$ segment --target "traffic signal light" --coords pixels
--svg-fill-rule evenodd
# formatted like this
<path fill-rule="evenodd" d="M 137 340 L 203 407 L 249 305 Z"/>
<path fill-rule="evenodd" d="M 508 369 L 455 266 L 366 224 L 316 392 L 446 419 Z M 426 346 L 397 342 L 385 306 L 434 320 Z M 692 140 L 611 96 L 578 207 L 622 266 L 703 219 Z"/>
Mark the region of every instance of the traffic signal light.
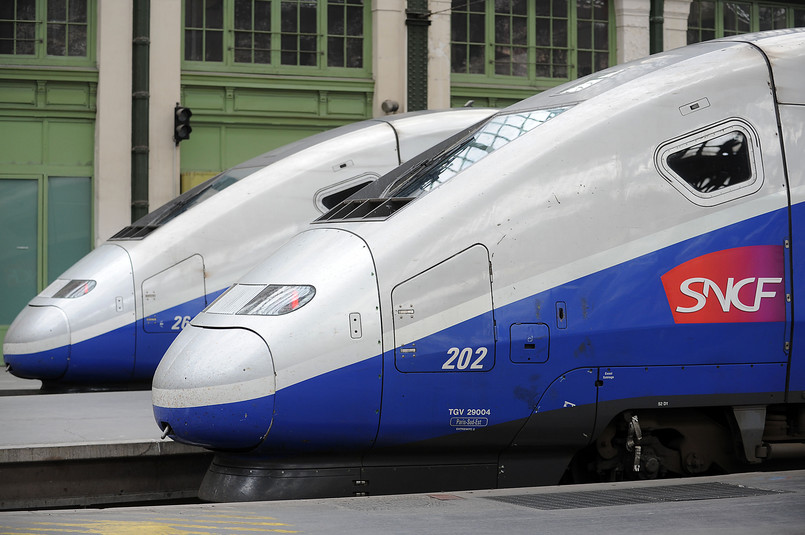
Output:
<path fill-rule="evenodd" d="M 189 139 L 192 129 L 190 125 L 190 119 L 192 115 L 192 111 L 188 108 L 183 107 L 177 104 L 174 109 L 174 134 L 173 138 L 177 146 L 182 140 Z"/>

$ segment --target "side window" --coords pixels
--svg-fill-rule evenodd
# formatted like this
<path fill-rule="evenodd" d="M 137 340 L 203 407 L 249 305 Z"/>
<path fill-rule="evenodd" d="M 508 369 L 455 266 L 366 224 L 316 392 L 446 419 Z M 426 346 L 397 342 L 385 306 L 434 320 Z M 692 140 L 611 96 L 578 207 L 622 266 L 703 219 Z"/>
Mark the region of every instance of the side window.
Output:
<path fill-rule="evenodd" d="M 762 183 L 760 156 L 757 150 L 757 136 L 748 124 L 738 120 L 733 120 L 669 142 L 659 147 L 655 160 L 659 172 L 684 195 L 696 204 L 711 206 L 753 193 L 761 187 Z"/>
<path fill-rule="evenodd" d="M 752 178 L 752 173 L 746 136 L 739 131 L 733 131 L 720 136 L 699 142 L 689 147 L 668 155 L 667 160 L 669 167 L 699 193 L 706 194 L 748 181 Z"/>

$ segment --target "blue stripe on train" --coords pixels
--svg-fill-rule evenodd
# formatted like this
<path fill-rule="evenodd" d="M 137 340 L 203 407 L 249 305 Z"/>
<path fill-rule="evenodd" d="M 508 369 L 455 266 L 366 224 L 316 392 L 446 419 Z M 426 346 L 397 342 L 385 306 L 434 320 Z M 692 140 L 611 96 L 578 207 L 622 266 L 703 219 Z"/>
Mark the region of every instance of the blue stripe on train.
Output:
<path fill-rule="evenodd" d="M 214 449 L 239 450 L 251 449 L 257 446 L 265 435 L 271 425 L 274 402 L 274 395 L 262 397 L 240 402 L 203 407 L 177 408 L 153 407 L 154 417 L 162 429 L 168 423 L 181 442 Z"/>
<path fill-rule="evenodd" d="M 35 353 L 23 354 L 4 354 L 3 357 L 5 362 L 10 368 L 16 376 L 24 378 L 49 380 L 56 379 L 62 376 L 66 370 L 69 356 L 69 346 L 61 346 L 61 347 Z"/>
<path fill-rule="evenodd" d="M 145 332 L 142 320 L 129 324 L 77 343 L 37 353 L 4 356 L 5 360 L 10 363 L 26 377 L 80 383 L 105 383 L 149 380 L 165 352 L 180 331 L 185 317 L 193 317 L 204 308 L 206 302 L 211 302 L 225 290 L 219 290 L 204 297 L 200 297 L 160 312 L 160 317 L 181 318 L 176 329 L 170 329 L 163 332 Z"/>

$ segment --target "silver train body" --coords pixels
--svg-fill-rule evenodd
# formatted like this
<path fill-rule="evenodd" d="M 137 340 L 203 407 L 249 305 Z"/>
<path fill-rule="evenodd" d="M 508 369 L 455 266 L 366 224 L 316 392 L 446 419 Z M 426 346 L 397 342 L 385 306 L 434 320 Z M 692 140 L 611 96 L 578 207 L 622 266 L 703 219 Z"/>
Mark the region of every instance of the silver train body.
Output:
<path fill-rule="evenodd" d="M 76 385 L 94 387 L 125 383 L 149 383 L 158 362 L 177 334 L 193 317 L 241 275 L 335 203 L 429 147 L 489 116 L 493 110 L 468 108 L 438 112 L 413 113 L 361 122 L 322 133 L 267 153 L 239 165 L 190 190 L 126 228 L 72 266 L 27 305 L 10 326 L 3 345 L 4 359 L 10 372 L 18 377 L 40 379 L 45 386 Z"/>
<path fill-rule="evenodd" d="M 152 396 L 156 421 L 172 439 L 218 451 L 199 494 L 209 500 L 265 499 L 554 484 L 564 479 L 636 477 L 710 473 L 789 454 L 805 455 L 805 344 L 795 342 L 804 334 L 805 226 L 805 31 L 742 36 L 686 47 L 606 70 L 545 92 L 507 108 L 470 133 L 400 167 L 327 212 L 247 274 L 193 320 L 168 350 L 154 377 Z"/>

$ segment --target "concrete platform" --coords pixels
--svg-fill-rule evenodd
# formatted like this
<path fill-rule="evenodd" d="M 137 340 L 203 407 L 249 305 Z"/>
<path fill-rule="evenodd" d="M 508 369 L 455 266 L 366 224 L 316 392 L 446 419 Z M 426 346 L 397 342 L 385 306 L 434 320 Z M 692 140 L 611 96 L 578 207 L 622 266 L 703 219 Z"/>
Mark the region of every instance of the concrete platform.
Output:
<path fill-rule="evenodd" d="M 19 379 L 0 371 L 0 509 L 31 507 L 69 506 L 169 498 L 194 497 L 212 456 L 204 450 L 161 439 L 161 433 L 153 417 L 150 391 L 101 392 L 58 394 L 42 394 L 38 392 L 39 382 Z"/>
<path fill-rule="evenodd" d="M 4 367 L 0 369 L 0 395 L 6 395 L 27 394 L 36 393 L 41 388 L 42 382 L 38 380 L 29 380 L 17 378 L 6 371 Z"/>
<path fill-rule="evenodd" d="M 743 534 L 802 534 L 805 530 L 805 471 L 754 473 L 716 477 L 655 481 L 429 494 L 269 502 L 131 507 L 108 509 L 17 512 L 0 512 L 0 534 L 41 533 L 145 533 L 198 534 L 270 532 L 317 534 L 389 535 L 419 533 L 459 534 L 504 533 L 508 535 L 546 533 L 569 535 L 612 534 L 622 535 Z"/>
<path fill-rule="evenodd" d="M 109 444 L 155 442 L 160 441 L 161 433 L 153 417 L 150 391 L 74 393 L 64 394 L 38 394 L 39 381 L 23 380 L 2 371 L 0 378 L 0 390 L 6 393 L 0 396 L 0 420 L 2 432 L 0 436 L 0 447 L 4 451 L 17 448 L 32 449 L 57 446 L 63 447 L 93 444 Z M 15 395 L 6 395 L 11 391 Z"/>

